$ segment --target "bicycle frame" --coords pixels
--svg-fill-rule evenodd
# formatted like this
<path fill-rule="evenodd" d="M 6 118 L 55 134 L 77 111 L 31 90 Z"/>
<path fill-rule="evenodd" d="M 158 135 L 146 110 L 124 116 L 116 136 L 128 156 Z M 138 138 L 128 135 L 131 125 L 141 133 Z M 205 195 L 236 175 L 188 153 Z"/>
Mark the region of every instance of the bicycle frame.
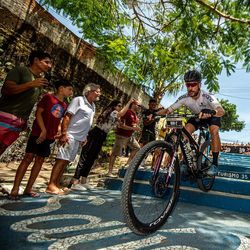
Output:
<path fill-rule="evenodd" d="M 184 136 L 188 139 L 190 146 L 195 155 L 197 160 L 201 154 L 209 160 L 208 155 L 207 155 L 200 151 L 201 141 L 203 137 L 205 141 L 210 139 L 209 138 L 209 133 L 205 130 L 204 126 L 199 128 L 200 132 L 198 138 L 198 142 L 196 142 L 192 135 L 187 131 L 185 127 L 181 127 L 183 128 L 173 128 L 171 133 L 167 134 L 164 139 L 165 141 L 169 142 L 169 138 L 173 137 L 172 136 L 176 137 L 176 138 L 172 144 L 170 140 L 170 142 L 173 148 L 173 155 L 169 156 L 171 157 L 169 169 L 170 171 L 170 177 L 171 175 L 171 168 L 172 170 L 176 160 L 178 160 L 178 148 L 180 147 L 182 153 L 185 161 L 188 167 L 192 172 L 194 174 L 195 174 L 197 169 L 195 167 L 193 163 L 195 163 L 194 162 L 189 153 L 190 152 L 186 152 L 184 144 Z M 164 151 L 161 151 L 159 155 L 158 155 L 155 163 L 154 163 L 152 179 L 153 183 L 157 178 L 158 176 L 157 174 L 164 156 Z"/>
<path fill-rule="evenodd" d="M 193 163 L 193 158 L 192 160 L 190 156 L 188 151 L 187 153 L 184 146 L 184 137 L 185 135 L 189 142 L 191 148 L 194 152 L 197 159 L 202 154 L 208 159 L 208 155 L 203 154 L 204 153 L 200 151 L 201 140 L 202 136 L 205 140 L 209 140 L 209 133 L 207 133 L 205 132 L 203 127 L 199 128 L 200 129 L 200 133 L 198 138 L 198 142 L 196 142 L 194 138 L 192 136 L 186 129 L 185 127 L 181 128 L 174 128 L 171 134 L 166 135 L 165 140 L 168 141 L 169 136 L 172 135 L 176 136 L 176 140 L 174 144 L 171 146 L 175 147 L 173 149 L 174 153 L 178 151 L 178 147 L 180 146 L 184 159 L 186 163 L 191 170 L 194 170 Z"/>

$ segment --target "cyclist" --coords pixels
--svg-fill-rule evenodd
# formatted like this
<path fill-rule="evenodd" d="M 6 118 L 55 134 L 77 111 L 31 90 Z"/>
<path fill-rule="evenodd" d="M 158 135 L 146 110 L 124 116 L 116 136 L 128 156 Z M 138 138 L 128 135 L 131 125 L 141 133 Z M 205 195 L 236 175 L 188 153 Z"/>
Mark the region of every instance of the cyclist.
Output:
<path fill-rule="evenodd" d="M 212 95 L 206 92 L 201 89 L 201 82 L 202 78 L 200 73 L 196 70 L 192 70 L 185 73 L 184 78 L 185 83 L 187 88 L 187 93 L 178 98 L 176 102 L 166 109 L 157 112 L 156 114 L 159 115 L 169 114 L 183 105 L 190 109 L 193 114 L 199 114 L 199 119 L 193 118 L 189 119 L 185 127 L 187 131 L 191 134 L 198 129 L 200 125 L 208 125 L 211 136 L 211 146 L 213 158 L 212 166 L 210 168 L 207 172 L 207 174 L 212 175 L 216 174 L 218 171 L 218 158 L 221 146 L 219 134 L 219 129 L 221 125 L 220 119 L 224 114 L 225 112 L 223 108 L 216 98 Z"/>

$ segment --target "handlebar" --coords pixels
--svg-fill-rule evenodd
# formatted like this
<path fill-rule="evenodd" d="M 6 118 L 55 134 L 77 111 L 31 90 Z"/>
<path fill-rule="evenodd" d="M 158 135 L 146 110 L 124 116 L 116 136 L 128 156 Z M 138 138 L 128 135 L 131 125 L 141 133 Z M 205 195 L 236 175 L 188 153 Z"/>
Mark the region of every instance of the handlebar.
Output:
<path fill-rule="evenodd" d="M 199 116 L 199 114 L 171 114 L 167 115 L 158 115 L 154 117 L 157 118 L 164 118 L 168 119 L 169 117 L 169 119 L 178 118 L 198 118 Z"/>

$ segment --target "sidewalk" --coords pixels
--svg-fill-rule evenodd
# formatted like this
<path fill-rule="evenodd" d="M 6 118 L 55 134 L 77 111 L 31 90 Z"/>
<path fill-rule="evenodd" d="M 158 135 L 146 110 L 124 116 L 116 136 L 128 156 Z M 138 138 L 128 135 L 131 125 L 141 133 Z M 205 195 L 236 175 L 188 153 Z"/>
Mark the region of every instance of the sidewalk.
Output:
<path fill-rule="evenodd" d="M 20 162 L 14 162 L 6 163 L 0 162 L 0 185 L 6 189 L 6 190 L 10 191 L 13 185 L 14 180 L 16 172 L 16 170 L 18 167 Z M 33 187 L 33 190 L 37 192 L 44 192 L 47 186 L 53 166 L 50 162 L 45 162 L 47 163 L 44 163 L 37 179 Z M 98 166 L 91 170 L 88 180 L 89 178 L 89 184 L 93 185 L 93 187 L 100 186 L 102 186 L 102 179 L 99 178 L 102 177 L 107 173 L 107 169 L 106 169 L 102 166 Z M 74 174 L 75 168 L 75 166 L 74 166 L 70 168 L 68 172 L 64 173 L 63 178 L 62 178 L 64 186 L 68 186 L 67 185 Z M 24 177 L 20 187 L 20 192 L 22 193 L 28 180 L 30 173 L 31 164 L 28 169 Z M 0 191 L 0 196 L 2 195 Z"/>
<path fill-rule="evenodd" d="M 23 198 L 19 201 L 10 201 L 1 196 L 0 199 L 0 249 L 12 250 L 47 249 L 116 249 L 194 249 L 209 250 L 213 249 L 220 250 L 224 249 L 231 250 L 237 249 L 242 250 L 250 250 L 250 214 L 235 213 L 220 209 L 216 209 L 179 202 L 173 214 L 162 228 L 154 234 L 150 235 L 146 237 L 138 236 L 131 232 L 124 223 L 121 213 L 120 200 L 120 191 L 115 191 L 107 190 L 100 188 L 95 188 L 94 190 L 84 191 L 71 191 L 68 195 L 60 196 L 51 196 L 42 192 L 40 198 Z M 12 182 L 17 165 L 13 164 L 7 165 L 1 162 L 0 169 L 0 176 L 6 181 Z M 37 191 L 43 192 L 50 174 L 51 167 L 46 164 L 43 168 L 36 187 Z"/>
<path fill-rule="evenodd" d="M 15 249 L 23 250 L 34 249 L 111 249 L 194 249 L 210 250 L 213 249 L 220 250 L 224 249 L 231 250 L 237 249 L 242 250 L 246 250 L 250 249 L 250 216 L 245 214 L 233 213 L 224 210 L 214 209 L 179 202 L 173 214 L 165 225 L 160 230 L 153 234 L 146 237 L 138 236 L 131 232 L 123 222 L 120 205 L 120 192 L 100 189 L 80 192 L 72 192 L 65 196 L 49 196 L 44 194 L 39 198 L 22 198 L 21 201 L 15 202 L 4 199 L 0 199 L 0 218 L 1 222 L 0 229 L 0 248 L 8 250 Z"/>

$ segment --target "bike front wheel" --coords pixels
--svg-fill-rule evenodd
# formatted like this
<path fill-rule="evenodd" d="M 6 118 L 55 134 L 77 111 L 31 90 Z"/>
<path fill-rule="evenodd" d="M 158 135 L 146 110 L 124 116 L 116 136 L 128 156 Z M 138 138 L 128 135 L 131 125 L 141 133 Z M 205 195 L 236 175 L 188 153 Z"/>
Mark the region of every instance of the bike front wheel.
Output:
<path fill-rule="evenodd" d="M 198 186 L 202 191 L 207 192 L 212 188 L 215 179 L 215 175 L 209 175 L 206 173 L 207 171 L 210 167 L 212 163 L 211 158 L 211 151 L 210 140 L 206 140 L 202 145 L 200 151 L 201 153 L 197 160 L 199 172 L 199 177 L 197 178 L 197 182 Z"/>
<path fill-rule="evenodd" d="M 129 166 L 126 172 L 123 183 L 122 192 L 122 210 L 125 221 L 131 230 L 135 233 L 141 235 L 146 235 L 154 232 L 162 226 L 170 215 L 176 203 L 178 197 L 180 180 L 180 172 L 178 160 L 174 160 L 174 154 L 172 146 L 165 141 L 159 141 L 161 140 L 151 142 L 144 146 L 136 155 Z"/>

